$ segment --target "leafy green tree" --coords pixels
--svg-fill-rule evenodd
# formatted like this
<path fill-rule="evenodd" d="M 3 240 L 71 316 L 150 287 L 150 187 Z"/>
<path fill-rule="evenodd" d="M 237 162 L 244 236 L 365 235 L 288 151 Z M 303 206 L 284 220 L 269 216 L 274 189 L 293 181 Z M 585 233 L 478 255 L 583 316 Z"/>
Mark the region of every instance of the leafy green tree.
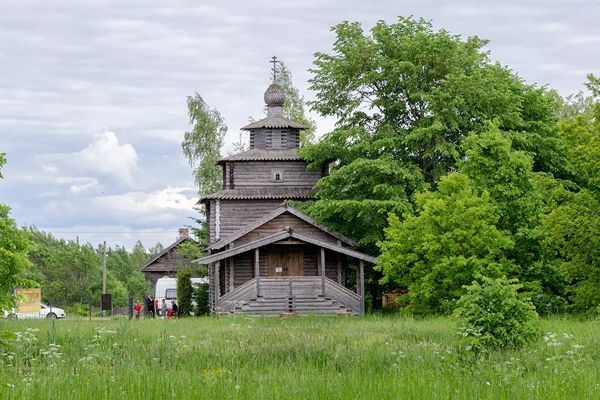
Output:
<path fill-rule="evenodd" d="M 182 146 L 183 152 L 193 170 L 195 182 L 198 187 L 199 195 L 206 195 L 220 190 L 222 183 L 222 172 L 220 167 L 215 164 L 219 158 L 227 128 L 219 112 L 209 106 L 199 94 L 195 92 L 195 96 L 189 96 L 187 100 L 189 121 L 192 126 L 191 130 L 185 132 Z"/>
<path fill-rule="evenodd" d="M 188 316 L 193 311 L 192 300 L 193 290 L 191 280 L 192 273 L 190 268 L 183 268 L 178 271 L 177 276 L 177 298 L 179 310 L 179 315 L 183 317 Z"/>
<path fill-rule="evenodd" d="M 0 204 L 0 311 L 11 308 L 14 304 L 15 299 L 11 292 L 20 282 L 20 275 L 29 265 L 27 257 L 27 252 L 29 244 L 26 236 L 22 230 L 18 228 L 14 220 L 9 217 L 10 208 L 6 205 Z M 6 161 L 5 155 L 0 152 L 0 179 L 2 178 L 1 169 Z"/>
<path fill-rule="evenodd" d="M 142 244 L 138 242 L 131 253 L 122 247 L 117 246 L 108 250 L 107 261 L 107 271 L 111 274 L 107 277 L 107 291 L 113 295 L 113 303 L 117 306 L 125 306 L 128 298 L 126 293 L 131 292 L 134 297 L 139 298 L 143 298 L 144 294 L 149 292 L 151 287 L 139 269 L 148 259 Z M 115 279 L 108 279 L 112 277 Z"/>
<path fill-rule="evenodd" d="M 184 262 L 184 267 L 192 269 L 192 275 L 196 277 L 204 277 L 208 275 L 208 271 L 206 266 L 202 265 L 198 265 L 192 264 L 192 261 L 199 258 L 203 256 L 203 253 L 198 243 L 194 241 L 187 241 L 179 244 L 176 251 L 183 258 Z"/>
<path fill-rule="evenodd" d="M 148 249 L 148 253 L 150 257 L 154 257 L 163 252 L 164 251 L 164 247 L 161 242 L 157 242 L 155 245 Z"/>
<path fill-rule="evenodd" d="M 463 139 L 470 133 L 478 134 L 488 129 L 488 123 L 493 120 L 500 130 L 512 139 L 512 147 L 532 153 L 534 171 L 547 171 L 562 176 L 566 174 L 555 127 L 557 110 L 560 104 L 556 93 L 525 84 L 507 68 L 491 62 L 483 48 L 487 42 L 476 37 L 470 37 L 465 40 L 444 30 L 435 31 L 429 22 L 401 17 L 397 23 L 378 22 L 367 35 L 358 23 L 343 22 L 335 27 L 336 40 L 331 54 L 317 53 L 310 88 L 316 92 L 316 99 L 310 106 L 322 115 L 338 117 L 337 129 L 326 135 L 318 144 L 306 146 L 301 153 L 315 168 L 331 161 L 330 174 L 319 182 L 316 202 L 307 205 L 305 209 L 326 225 L 337 223 L 336 229 L 357 239 L 371 252 L 375 249 L 373 245 L 380 238 L 387 215 L 399 202 L 404 211 L 410 211 L 410 197 L 426 185 L 434 188 L 440 177 L 457 168 L 457 164 L 464 158 Z M 361 193 L 357 199 L 347 193 Z M 369 230 L 361 230 L 356 227 L 373 227 Z"/>
<path fill-rule="evenodd" d="M 544 225 L 547 235 L 545 242 L 549 248 L 555 252 L 569 281 L 569 285 L 567 293 L 572 303 L 573 310 L 577 312 L 586 312 L 594 309 L 600 305 L 600 202 L 597 196 L 586 188 L 577 193 L 564 190 L 558 190 L 554 193 L 560 205 L 545 218 Z"/>
<path fill-rule="evenodd" d="M 514 232 L 520 227 L 528 227 L 535 223 L 541 203 L 536 194 L 531 181 L 533 160 L 524 151 L 513 151 L 511 139 L 494 126 L 490 126 L 489 130 L 485 131 L 478 135 L 473 134 L 468 136 L 463 142 L 465 161 L 459 164 L 459 169 L 471 179 L 476 187 L 489 193 L 492 200 L 498 209 L 499 217 L 498 225 L 502 229 Z"/>
<path fill-rule="evenodd" d="M 545 243 L 553 253 L 569 281 L 567 292 L 573 310 L 577 312 L 588 312 L 600 306 L 600 92 L 600 79 L 589 74 L 587 85 L 594 98 L 588 110 L 572 117 L 563 118 L 559 125 L 561 135 L 565 141 L 565 150 L 569 164 L 574 172 L 574 180 L 577 185 L 557 187 L 550 193 L 556 207 L 544 218 L 542 228 L 546 234 Z"/>
<path fill-rule="evenodd" d="M 437 191 L 416 194 L 417 209 L 415 215 L 404 215 L 404 221 L 392 214 L 389 219 L 390 225 L 385 231 L 385 240 L 379 243 L 381 267 L 384 274 L 383 283 L 391 281 L 405 289 L 412 308 L 422 312 L 450 312 L 454 309 L 456 300 L 464 294 L 464 287 L 480 276 L 499 277 L 512 266 L 503 254 L 514 245 L 509 233 L 496 227 L 499 218 L 497 209 L 493 204 L 487 191 L 479 194 L 468 177 L 458 173 L 452 173 L 440 180 Z"/>
<path fill-rule="evenodd" d="M 498 211 L 499 219 L 496 227 L 511 233 L 515 245 L 511 250 L 506 252 L 506 256 L 513 261 L 514 270 L 506 272 L 512 278 L 518 278 L 531 293 L 541 311 L 545 312 L 546 308 L 543 304 L 550 305 L 549 311 L 565 301 L 562 297 L 565 285 L 564 275 L 560 274 L 558 265 L 543 244 L 545 233 L 540 227 L 542 216 L 550 210 L 544 198 L 550 192 L 542 186 L 547 185 L 554 187 L 559 185 L 549 173 L 533 172 L 533 159 L 527 152 L 514 150 L 509 136 L 499 130 L 497 126 L 491 124 L 488 130 L 477 135 L 471 134 L 463 142 L 465 160 L 458 165 L 459 171 L 466 174 L 480 193 L 486 191 Z"/>
<path fill-rule="evenodd" d="M 208 315 L 210 313 L 209 302 L 209 285 L 204 283 L 203 283 L 196 286 L 193 292 L 194 300 L 196 304 L 195 307 L 194 313 L 198 316 Z"/>

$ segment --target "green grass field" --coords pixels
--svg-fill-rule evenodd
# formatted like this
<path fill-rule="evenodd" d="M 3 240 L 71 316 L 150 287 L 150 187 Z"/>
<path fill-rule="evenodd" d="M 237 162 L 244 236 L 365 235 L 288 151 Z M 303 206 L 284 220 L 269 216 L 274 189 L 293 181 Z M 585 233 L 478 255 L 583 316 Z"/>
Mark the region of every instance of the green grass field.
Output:
<path fill-rule="evenodd" d="M 129 321 L 1 321 L 0 330 L 20 331 L 20 338 L 11 351 L 0 356 L 0 399 L 191 399 L 202 398 L 225 399 L 464 399 L 600 399 L 600 322 L 568 319 L 543 320 L 543 335 L 538 342 L 525 350 L 497 352 L 477 356 L 461 351 L 454 320 L 443 318 L 418 320 L 404 316 L 367 316 L 350 318 L 330 317 L 269 318 L 205 318 L 170 321 L 159 320 Z"/>

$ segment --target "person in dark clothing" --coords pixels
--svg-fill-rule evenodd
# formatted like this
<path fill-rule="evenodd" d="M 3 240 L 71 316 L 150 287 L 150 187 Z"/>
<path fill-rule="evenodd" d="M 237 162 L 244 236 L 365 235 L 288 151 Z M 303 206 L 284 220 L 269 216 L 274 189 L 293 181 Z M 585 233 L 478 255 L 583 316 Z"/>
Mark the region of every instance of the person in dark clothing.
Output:
<path fill-rule="evenodd" d="M 173 318 L 177 318 L 178 316 L 178 307 L 175 301 L 173 301 L 172 304 L 172 316 Z"/>
<path fill-rule="evenodd" d="M 146 304 L 146 309 L 148 317 L 154 318 L 155 317 L 154 302 L 154 301 L 151 295 L 148 295 L 145 300 Z"/>

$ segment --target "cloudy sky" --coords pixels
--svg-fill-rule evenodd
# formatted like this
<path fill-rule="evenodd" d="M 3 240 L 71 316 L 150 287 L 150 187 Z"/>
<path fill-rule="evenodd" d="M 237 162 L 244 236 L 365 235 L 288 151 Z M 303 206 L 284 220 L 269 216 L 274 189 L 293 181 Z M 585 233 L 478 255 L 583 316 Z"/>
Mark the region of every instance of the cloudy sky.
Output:
<path fill-rule="evenodd" d="M 0 152 L 7 153 L 8 161 L 0 187 L 0 201 L 13 207 L 12 215 L 20 225 L 34 225 L 59 237 L 122 245 L 130 247 L 139 239 L 149 246 L 158 241 L 168 244 L 175 238 L 178 227 L 188 224 L 196 198 L 191 173 L 179 147 L 188 124 L 185 97 L 197 92 L 222 113 L 229 127 L 225 154 L 250 116 L 261 117 L 262 94 L 269 82 L 269 59 L 274 54 L 283 60 L 293 73 L 295 84 L 308 100 L 314 97 L 306 88 L 314 51 L 329 51 L 335 38 L 328 29 L 343 20 L 358 21 L 367 29 L 378 20 L 394 21 L 398 15 L 430 18 L 436 26 L 464 36 L 475 35 L 489 39 L 492 58 L 508 65 L 529 83 L 546 84 L 564 96 L 581 90 L 587 72 L 600 73 L 600 3 L 596 1 L 402 1 L 300 0 L 218 1 L 0 1 Z M 331 129 L 335 121 L 314 116 L 321 134 Z"/>

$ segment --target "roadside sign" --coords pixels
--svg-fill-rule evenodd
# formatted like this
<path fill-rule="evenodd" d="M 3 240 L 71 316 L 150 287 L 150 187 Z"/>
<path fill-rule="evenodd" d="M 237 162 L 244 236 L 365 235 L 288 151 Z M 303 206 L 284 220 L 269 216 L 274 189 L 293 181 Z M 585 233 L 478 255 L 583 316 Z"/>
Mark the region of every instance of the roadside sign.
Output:
<path fill-rule="evenodd" d="M 15 289 L 15 294 L 17 302 L 17 312 L 22 313 L 36 313 L 40 312 L 41 304 L 41 288 L 30 288 L 26 289 L 22 288 L 17 288 L 19 289 Z"/>
<path fill-rule="evenodd" d="M 107 293 L 101 295 L 101 311 L 112 311 L 112 298 L 111 294 Z"/>

